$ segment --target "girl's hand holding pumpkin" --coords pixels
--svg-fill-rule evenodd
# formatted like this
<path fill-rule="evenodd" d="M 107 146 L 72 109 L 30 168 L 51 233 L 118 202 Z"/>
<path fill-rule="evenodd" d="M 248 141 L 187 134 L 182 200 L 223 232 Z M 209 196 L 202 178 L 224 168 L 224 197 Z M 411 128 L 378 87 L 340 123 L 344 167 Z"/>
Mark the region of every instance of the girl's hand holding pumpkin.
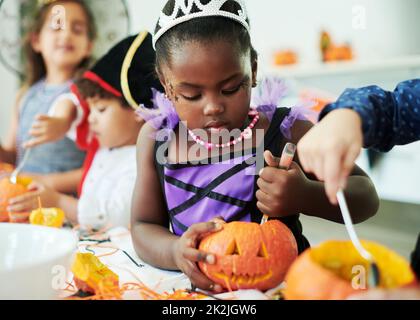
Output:
<path fill-rule="evenodd" d="M 223 222 L 219 218 L 208 222 L 195 224 L 189 227 L 189 229 L 176 241 L 174 243 L 172 250 L 173 258 L 178 268 L 189 277 L 190 280 L 193 285 L 204 290 L 219 292 L 223 292 L 220 285 L 215 284 L 200 271 L 196 262 L 202 261 L 213 265 L 216 261 L 215 255 L 210 255 L 205 252 L 199 251 L 197 248 L 202 238 L 211 233 L 221 230 Z"/>
<path fill-rule="evenodd" d="M 268 166 L 261 170 L 257 182 L 259 189 L 256 193 L 257 202 L 257 206 L 262 212 L 270 217 L 282 217 L 300 213 L 301 203 L 310 185 L 310 181 L 306 176 L 298 164 L 292 162 L 290 169 L 286 170 L 279 168 L 279 159 L 273 156 L 270 151 L 266 151 L 263 155 Z"/>
<path fill-rule="evenodd" d="M 10 212 L 29 212 L 38 208 L 39 204 L 38 198 L 41 198 L 41 203 L 43 207 L 55 207 L 57 202 L 58 194 L 57 192 L 49 188 L 38 182 L 32 182 L 28 187 L 28 192 L 20 196 L 14 198 L 9 201 L 9 205 L 7 209 Z"/>

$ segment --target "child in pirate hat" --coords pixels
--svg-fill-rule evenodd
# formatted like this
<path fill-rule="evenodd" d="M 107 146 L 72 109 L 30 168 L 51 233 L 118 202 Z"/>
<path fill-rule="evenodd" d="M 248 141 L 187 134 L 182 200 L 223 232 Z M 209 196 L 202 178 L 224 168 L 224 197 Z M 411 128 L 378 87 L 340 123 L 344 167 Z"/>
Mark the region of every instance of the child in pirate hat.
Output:
<path fill-rule="evenodd" d="M 31 187 L 33 191 L 23 197 L 14 199 L 15 204 L 28 210 L 33 209 L 35 201 L 40 195 L 44 207 L 61 207 L 66 213 L 67 219 L 74 224 L 78 223 L 87 228 L 99 228 L 107 225 L 128 227 L 132 193 L 136 176 L 136 143 L 139 132 L 143 124 L 143 120 L 135 114 L 135 108 L 140 104 L 152 107 L 153 90 L 163 90 L 155 74 L 155 53 L 152 46 L 152 36 L 147 32 L 143 32 L 135 36 L 131 36 L 118 43 L 73 85 L 72 90 L 82 118 L 73 134 L 79 146 L 89 151 L 85 167 L 83 189 L 79 200 L 52 190 L 39 183 L 34 183 Z"/>

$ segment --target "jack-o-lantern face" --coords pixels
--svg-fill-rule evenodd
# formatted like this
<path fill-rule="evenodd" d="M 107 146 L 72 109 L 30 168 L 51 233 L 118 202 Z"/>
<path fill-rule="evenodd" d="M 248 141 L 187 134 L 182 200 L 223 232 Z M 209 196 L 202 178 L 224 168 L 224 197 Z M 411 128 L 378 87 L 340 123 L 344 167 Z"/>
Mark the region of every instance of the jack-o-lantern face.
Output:
<path fill-rule="evenodd" d="M 263 291 L 274 287 L 278 285 L 283 281 L 288 268 L 297 256 L 297 245 L 294 237 L 290 230 L 282 223 L 276 220 L 272 220 L 262 225 L 256 223 L 240 222 L 234 222 L 228 223 L 223 226 L 223 230 L 210 235 L 202 240 L 199 246 L 199 250 L 205 251 L 216 255 L 216 264 L 212 265 L 200 262 L 199 266 L 203 273 L 213 281 L 228 290 L 249 289 L 258 289 Z"/>

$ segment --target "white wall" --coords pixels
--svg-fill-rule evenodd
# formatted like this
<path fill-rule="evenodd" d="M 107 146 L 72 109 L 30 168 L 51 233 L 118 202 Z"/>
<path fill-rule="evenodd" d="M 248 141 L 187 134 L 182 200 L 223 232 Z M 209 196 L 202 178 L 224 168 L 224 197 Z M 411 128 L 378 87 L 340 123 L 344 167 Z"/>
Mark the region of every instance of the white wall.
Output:
<path fill-rule="evenodd" d="M 9 125 L 11 117 L 11 113 L 14 101 L 14 95 L 16 91 L 17 85 L 17 78 L 8 71 L 2 66 L 0 64 L 0 90 L 1 94 L 0 95 L 0 141 L 4 139 L 7 131 L 9 129 Z"/>
<path fill-rule="evenodd" d="M 127 0 L 128 5 L 131 16 L 131 21 L 132 31 L 135 32 L 145 29 L 151 32 L 154 30 L 160 11 L 163 7 L 167 0 L 155 0 L 151 1 L 145 0 Z"/>
<path fill-rule="evenodd" d="M 270 59 L 274 49 L 289 48 L 297 49 L 303 61 L 315 61 L 319 59 L 318 43 L 319 39 L 319 33 L 322 28 L 329 30 L 333 38 L 338 42 L 349 42 L 353 44 L 357 54 L 360 58 L 385 57 L 411 53 L 420 53 L 420 29 L 418 25 L 418 19 L 420 15 L 420 1 L 416 0 L 315 0 L 246 0 L 247 6 L 251 20 L 253 42 L 263 59 Z M 153 30 L 160 11 L 166 0 L 128 0 L 132 16 L 133 32 L 143 28 Z M 366 28 L 361 30 L 354 28 L 355 14 L 352 9 L 357 10 L 358 6 L 364 8 L 366 13 Z"/>
<path fill-rule="evenodd" d="M 18 79 L 15 74 L 12 73 L 8 70 L 0 63 L 0 141 L 4 139 L 9 128 L 12 111 L 18 84 Z M 2 22 L 1 24 L 4 29 L 0 31 L 0 45 L 2 46 L 6 46 L 12 42 L 18 30 L 17 25 L 18 22 L 7 18 L 5 16 L 13 17 L 17 15 L 17 6 L 15 6 L 18 2 L 9 1 L 7 8 L 7 15 L 2 15 Z M 2 47 L 3 56 L 8 56 L 3 52 L 4 48 Z"/>

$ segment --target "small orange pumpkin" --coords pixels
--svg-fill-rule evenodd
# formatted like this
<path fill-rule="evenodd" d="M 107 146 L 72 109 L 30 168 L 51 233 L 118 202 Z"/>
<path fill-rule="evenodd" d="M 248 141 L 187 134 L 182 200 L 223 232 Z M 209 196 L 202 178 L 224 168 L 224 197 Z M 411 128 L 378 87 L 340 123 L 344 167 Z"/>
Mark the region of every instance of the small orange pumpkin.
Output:
<path fill-rule="evenodd" d="M 368 269 L 368 264 L 355 249 L 351 241 L 327 241 L 318 246 L 307 250 L 297 258 L 290 268 L 285 279 L 286 287 L 283 293 L 286 299 L 293 300 L 336 300 L 345 299 L 351 295 L 367 289 Z M 405 286 L 411 284 L 416 280 L 408 262 L 403 258 L 394 252 L 383 246 L 373 242 L 367 241 L 362 241 L 363 246 L 372 254 L 378 266 L 380 273 L 380 287 L 390 289 Z"/>
<path fill-rule="evenodd" d="M 12 215 L 12 221 L 10 217 L 11 215 L 7 210 L 9 204 L 9 200 L 13 198 L 21 195 L 27 192 L 27 187 L 19 181 L 17 184 L 12 184 L 8 178 L 3 178 L 5 179 L 0 180 L 0 222 L 20 222 L 26 221 L 29 217 L 29 213 L 20 213 L 17 215 Z"/>
<path fill-rule="evenodd" d="M 332 46 L 325 51 L 324 54 L 324 62 L 335 61 L 352 60 L 353 58 L 353 53 L 351 47 L 348 45 L 345 45 L 341 46 Z"/>
<path fill-rule="evenodd" d="M 296 53 L 290 50 L 285 50 L 287 51 L 279 51 L 275 53 L 274 57 L 274 61 L 275 65 L 281 66 L 284 65 L 290 65 L 295 64 L 298 62 L 298 58 Z"/>
<path fill-rule="evenodd" d="M 74 276 L 74 281 L 77 288 L 83 292 L 91 294 L 97 294 L 103 291 L 108 291 L 118 290 L 119 286 L 119 277 L 105 265 L 94 255 L 91 253 L 77 253 L 71 269 Z"/>
<path fill-rule="evenodd" d="M 65 214 L 63 210 L 59 208 L 39 208 L 34 210 L 30 213 L 29 220 L 30 224 L 47 226 L 49 227 L 62 228 L 65 218 Z"/>
<path fill-rule="evenodd" d="M 223 229 L 206 237 L 200 242 L 199 249 L 216 255 L 216 264 L 211 265 L 200 261 L 199 267 L 207 277 L 227 290 L 250 289 L 257 289 L 264 291 L 275 287 L 283 281 L 287 270 L 297 256 L 297 246 L 295 238 L 287 226 L 277 220 L 271 220 L 261 225 L 249 222 L 232 222 L 223 225 Z"/>

